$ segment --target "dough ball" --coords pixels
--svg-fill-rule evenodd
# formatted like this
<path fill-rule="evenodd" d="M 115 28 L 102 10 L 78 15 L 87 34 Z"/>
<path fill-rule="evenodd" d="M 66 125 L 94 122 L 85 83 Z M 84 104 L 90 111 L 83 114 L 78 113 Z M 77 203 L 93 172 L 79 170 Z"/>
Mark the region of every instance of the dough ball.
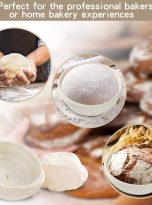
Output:
<path fill-rule="evenodd" d="M 93 64 L 85 64 L 77 66 L 68 72 L 65 76 L 62 82 L 61 88 L 64 94 L 70 99 L 78 103 L 86 104 L 91 105 L 101 104 L 106 102 L 113 98 L 119 89 L 117 81 L 111 70 L 106 67 L 105 65 L 92 63 Z"/>
<path fill-rule="evenodd" d="M 14 78 L 19 71 L 21 71 L 26 68 L 30 70 L 32 70 L 30 62 L 27 58 L 20 54 L 16 53 L 11 53 L 13 54 L 6 55 L 0 59 L 0 67 L 4 68 L 6 70 L 6 74 L 7 73 L 10 80 Z"/>
<path fill-rule="evenodd" d="M 44 185 L 42 187 L 47 188 L 51 191 L 61 192 L 63 191 L 76 189 L 83 185 L 83 184 L 86 180 L 88 176 L 88 173 L 84 166 L 81 163 L 79 159 L 74 153 L 66 152 L 55 152 L 53 153 L 49 153 L 44 155 L 40 157 L 45 173 L 46 176 Z"/>

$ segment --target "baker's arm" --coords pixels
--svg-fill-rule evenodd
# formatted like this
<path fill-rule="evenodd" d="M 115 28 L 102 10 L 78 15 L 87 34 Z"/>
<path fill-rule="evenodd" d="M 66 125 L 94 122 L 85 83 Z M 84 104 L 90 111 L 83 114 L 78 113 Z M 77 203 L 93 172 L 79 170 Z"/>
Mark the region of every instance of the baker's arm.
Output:
<path fill-rule="evenodd" d="M 4 55 L 0 50 L 0 60 Z"/>
<path fill-rule="evenodd" d="M 49 52 L 46 46 L 44 45 L 42 45 L 28 55 L 27 58 L 30 60 L 32 68 L 33 68 L 32 71 L 25 68 L 24 67 L 23 72 L 19 72 L 13 80 L 13 82 L 10 82 L 10 80 L 8 78 L 7 74 L 6 74 L 4 69 L 2 68 L 0 68 L 0 84 L 3 85 L 7 86 L 14 85 L 20 85 L 29 84 L 30 82 L 34 82 L 36 78 L 36 73 L 37 69 L 36 67 L 41 65 L 45 63 L 49 60 L 50 57 Z M 2 54 L 4 53 L 0 52 L 0 58 L 4 55 Z"/>
<path fill-rule="evenodd" d="M 50 58 L 49 52 L 47 47 L 45 46 L 46 45 L 42 46 L 38 48 L 28 55 L 27 57 L 30 61 L 30 62 L 36 66 L 36 67 L 41 65 L 47 62 Z"/>
<path fill-rule="evenodd" d="M 14 84 L 28 84 L 30 82 L 34 82 L 36 78 L 36 74 L 37 68 L 38 66 L 42 65 L 48 61 L 50 57 L 49 52 L 46 46 L 44 45 L 37 48 L 37 49 L 32 52 L 27 56 L 26 56 L 29 60 L 31 63 L 32 69 L 33 67 L 32 71 L 28 70 L 25 68 L 22 73 L 17 74 L 15 79 L 14 80 Z"/>

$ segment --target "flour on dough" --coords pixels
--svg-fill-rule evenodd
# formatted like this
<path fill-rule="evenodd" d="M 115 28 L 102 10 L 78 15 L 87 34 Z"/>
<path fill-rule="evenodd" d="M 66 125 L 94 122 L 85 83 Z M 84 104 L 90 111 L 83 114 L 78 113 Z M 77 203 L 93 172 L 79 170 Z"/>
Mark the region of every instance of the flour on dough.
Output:
<path fill-rule="evenodd" d="M 80 103 L 88 105 L 95 105 L 104 103 L 110 100 L 115 96 L 118 91 L 118 84 L 116 78 L 110 70 L 103 64 L 99 64 L 92 63 L 88 64 L 85 64 L 77 66 L 69 71 L 64 78 L 62 82 L 62 90 L 67 97 L 72 100 L 78 103 Z"/>
<path fill-rule="evenodd" d="M 30 63 L 30 62 L 27 58 L 20 54 L 16 53 L 12 53 L 8 55 L 6 55 L 0 59 L 0 67 L 3 67 L 6 71 L 6 72 L 8 75 L 9 79 L 13 79 L 16 76 L 17 72 L 21 71 L 25 68 L 29 69 L 30 70 L 32 69 Z"/>

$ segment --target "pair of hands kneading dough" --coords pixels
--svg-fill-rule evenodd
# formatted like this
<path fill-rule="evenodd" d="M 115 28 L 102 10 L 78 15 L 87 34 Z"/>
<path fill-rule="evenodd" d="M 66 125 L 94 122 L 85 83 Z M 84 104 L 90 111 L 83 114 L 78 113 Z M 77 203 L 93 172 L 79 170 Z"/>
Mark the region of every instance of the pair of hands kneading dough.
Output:
<path fill-rule="evenodd" d="M 0 59 L 0 81 L 2 86 L 21 85 L 29 84 L 31 82 L 35 81 L 36 75 L 36 67 L 34 63 L 26 57 L 23 56 L 23 55 L 16 53 L 11 53 L 11 54 L 3 56 Z"/>

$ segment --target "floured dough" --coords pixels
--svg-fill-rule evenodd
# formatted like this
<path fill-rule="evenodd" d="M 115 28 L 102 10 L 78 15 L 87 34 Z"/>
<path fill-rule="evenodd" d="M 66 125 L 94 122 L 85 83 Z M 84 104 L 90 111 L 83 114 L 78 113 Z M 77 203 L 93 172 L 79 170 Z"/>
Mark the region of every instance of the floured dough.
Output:
<path fill-rule="evenodd" d="M 82 186 L 86 180 L 88 176 L 88 173 L 86 169 L 81 163 L 78 157 L 74 153 L 66 152 L 55 152 L 53 153 L 49 153 L 44 155 L 40 157 L 40 159 L 42 163 L 46 178 L 45 177 L 45 182 L 43 186 L 43 188 L 47 188 L 51 191 L 61 192 L 63 191 L 76 189 Z"/>
<path fill-rule="evenodd" d="M 89 64 L 86 64 L 80 65 L 72 69 L 67 73 L 62 82 L 62 90 L 65 95 L 70 99 L 78 103 L 89 105 L 95 105 L 104 103 L 110 100 L 115 96 L 118 91 L 118 84 L 116 79 L 112 72 L 105 65 L 101 64 L 98 64 L 93 63 Z"/>
<path fill-rule="evenodd" d="M 13 54 L 6 55 L 0 59 L 0 67 L 4 68 L 5 69 L 7 74 L 8 74 L 9 79 L 13 79 L 16 76 L 17 72 L 21 71 L 26 68 L 27 69 L 31 70 L 32 69 L 30 63 L 30 62 L 27 58 L 20 54 L 16 53 L 11 53 Z"/>

